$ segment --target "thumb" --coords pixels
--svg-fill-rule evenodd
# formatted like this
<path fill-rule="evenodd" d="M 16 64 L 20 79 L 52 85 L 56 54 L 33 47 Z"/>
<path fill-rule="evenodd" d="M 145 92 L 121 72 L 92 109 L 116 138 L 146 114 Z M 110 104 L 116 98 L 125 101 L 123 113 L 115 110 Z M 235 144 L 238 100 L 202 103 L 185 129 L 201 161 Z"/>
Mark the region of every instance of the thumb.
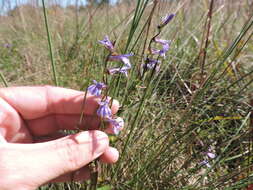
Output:
<path fill-rule="evenodd" d="M 47 165 L 47 168 L 53 170 L 59 175 L 73 171 L 74 171 L 86 165 L 97 158 L 105 152 L 109 147 L 109 142 L 108 137 L 104 132 L 93 130 L 95 131 L 87 131 L 72 135 L 66 136 L 66 137 L 44 143 L 42 143 L 42 148 L 40 157 L 43 156 L 45 165 Z"/>
<path fill-rule="evenodd" d="M 42 143 L 30 144 L 8 144 L 4 154 L 5 162 L 4 162 L 6 170 L 16 170 L 14 171 L 4 171 L 7 173 L 15 173 L 16 179 L 17 184 L 26 184 L 27 187 L 33 187 L 35 188 L 63 174 L 71 172 L 76 170 L 86 165 L 93 160 L 97 158 L 104 153 L 109 146 L 108 136 L 104 133 L 100 131 L 86 131 L 77 134 L 71 135 L 52 141 Z M 14 179 L 10 180 L 13 181 Z"/>

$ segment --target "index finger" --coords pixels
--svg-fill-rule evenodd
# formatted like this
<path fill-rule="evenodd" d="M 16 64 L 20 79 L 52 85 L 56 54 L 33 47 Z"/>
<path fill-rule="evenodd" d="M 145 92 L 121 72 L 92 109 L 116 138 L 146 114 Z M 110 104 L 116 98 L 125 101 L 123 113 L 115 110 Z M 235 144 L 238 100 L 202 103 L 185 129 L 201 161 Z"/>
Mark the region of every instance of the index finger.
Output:
<path fill-rule="evenodd" d="M 84 114 L 89 115 L 95 115 L 98 107 L 98 101 L 102 98 L 93 96 L 88 93 L 87 94 L 84 107 L 83 106 L 84 97 L 85 93 L 80 91 L 65 88 L 50 86 L 38 86 L 34 87 L 28 86 L 23 86 L 21 87 L 14 87 L 4 88 L 0 89 L 0 97 L 1 97 L 16 110 L 21 114 L 24 119 L 35 119 L 49 115 L 56 114 L 80 114 L 83 108 Z M 119 102 L 117 100 L 113 100 L 112 108 L 112 113 L 115 114 L 118 110 L 119 106 Z"/>

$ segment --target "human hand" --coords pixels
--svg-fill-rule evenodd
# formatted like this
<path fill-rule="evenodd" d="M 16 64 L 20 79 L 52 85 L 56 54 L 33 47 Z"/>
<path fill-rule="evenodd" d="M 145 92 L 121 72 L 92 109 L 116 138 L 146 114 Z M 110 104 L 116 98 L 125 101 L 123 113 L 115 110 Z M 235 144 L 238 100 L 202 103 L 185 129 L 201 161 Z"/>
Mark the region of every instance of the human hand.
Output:
<path fill-rule="evenodd" d="M 71 135 L 63 136 L 62 130 L 75 130 L 80 117 L 84 95 L 83 92 L 58 87 L 44 86 L 39 87 L 18 87 L 4 88 L 0 89 L 0 184 L 1 190 L 28 190 L 35 189 L 41 185 L 50 182 L 60 182 L 73 180 L 76 181 L 84 180 L 89 178 L 89 170 L 86 165 L 93 160 L 99 157 L 102 162 L 109 163 L 113 163 L 117 161 L 119 155 L 117 150 L 109 146 L 108 136 L 105 133 L 97 130 L 101 120 L 96 116 L 96 112 L 99 98 L 93 96 L 87 95 L 84 108 L 84 118 L 82 123 L 79 127 L 84 130 L 89 130 Z M 119 105 L 118 101 L 113 101 L 112 112 L 114 114 L 118 111 Z"/>

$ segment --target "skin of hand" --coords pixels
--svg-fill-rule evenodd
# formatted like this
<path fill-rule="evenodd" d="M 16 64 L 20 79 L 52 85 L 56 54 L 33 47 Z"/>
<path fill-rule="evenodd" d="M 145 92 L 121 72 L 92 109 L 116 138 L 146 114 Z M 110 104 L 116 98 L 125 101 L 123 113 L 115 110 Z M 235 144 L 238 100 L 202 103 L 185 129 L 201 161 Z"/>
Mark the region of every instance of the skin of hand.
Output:
<path fill-rule="evenodd" d="M 0 190 L 32 190 L 44 184 L 52 182 L 81 181 L 89 178 L 90 173 L 87 164 L 97 158 L 102 162 L 107 163 L 113 163 L 118 160 L 119 154 L 115 148 L 110 147 L 108 137 L 104 132 L 97 130 L 101 119 L 97 117 L 96 112 L 98 106 L 99 97 L 95 97 L 87 94 L 84 108 L 83 103 L 84 93 L 79 91 L 64 88 L 49 86 L 41 86 L 31 87 L 27 86 L 25 87 L 12 87 L 0 89 L 0 185 Z M 70 131 L 76 130 L 82 108 L 84 112 L 84 118 L 82 124 L 78 127 L 84 131 L 69 135 L 62 133 L 66 130 Z M 112 106 L 112 112 L 114 115 L 118 111 L 119 105 L 118 101 L 114 100 Z"/>

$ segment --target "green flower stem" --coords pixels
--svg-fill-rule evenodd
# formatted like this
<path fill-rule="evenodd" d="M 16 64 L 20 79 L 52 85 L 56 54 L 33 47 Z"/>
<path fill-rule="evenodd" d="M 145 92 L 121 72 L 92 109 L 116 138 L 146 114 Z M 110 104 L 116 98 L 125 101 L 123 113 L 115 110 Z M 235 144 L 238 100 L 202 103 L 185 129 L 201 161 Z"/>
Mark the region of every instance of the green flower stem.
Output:
<path fill-rule="evenodd" d="M 48 42 L 50 56 L 52 69 L 53 71 L 53 76 L 55 85 L 58 86 L 58 82 L 56 72 L 57 74 L 56 70 L 56 67 L 54 59 L 53 51 L 52 46 L 51 38 L 48 25 L 48 20 L 46 11 L 45 4 L 44 0 L 42 0 L 43 10 L 44 17 L 46 29 Z"/>

